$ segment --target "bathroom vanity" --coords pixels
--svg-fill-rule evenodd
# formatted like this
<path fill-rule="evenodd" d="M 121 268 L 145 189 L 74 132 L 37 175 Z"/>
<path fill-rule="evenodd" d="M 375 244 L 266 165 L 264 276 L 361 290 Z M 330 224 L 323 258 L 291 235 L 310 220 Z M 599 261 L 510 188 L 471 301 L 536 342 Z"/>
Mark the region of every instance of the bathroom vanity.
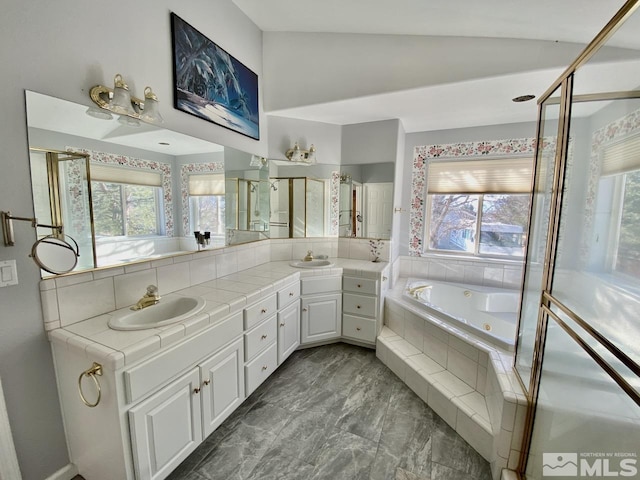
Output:
<path fill-rule="evenodd" d="M 203 311 L 172 325 L 135 331 L 109 330 L 108 323 L 115 313 L 111 312 L 49 331 L 71 460 L 86 479 L 164 479 L 300 346 L 314 346 L 341 340 L 375 348 L 375 337 L 382 327 L 381 305 L 387 281 L 386 265 L 354 260 L 338 260 L 333 268 L 297 270 L 284 262 L 271 262 L 225 277 L 195 285 L 165 296 L 201 294 L 207 301 Z"/>

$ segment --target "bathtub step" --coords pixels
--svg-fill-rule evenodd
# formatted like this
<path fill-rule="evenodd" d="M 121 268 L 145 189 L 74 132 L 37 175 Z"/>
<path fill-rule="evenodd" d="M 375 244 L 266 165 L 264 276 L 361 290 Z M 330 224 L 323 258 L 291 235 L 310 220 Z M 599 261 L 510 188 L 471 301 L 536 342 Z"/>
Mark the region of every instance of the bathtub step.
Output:
<path fill-rule="evenodd" d="M 458 378 L 437 362 L 417 349 L 406 340 L 384 327 L 378 339 L 376 355 L 386 365 L 402 380 L 431 408 L 478 451 L 485 459 L 490 460 L 493 435 L 485 396 Z"/>

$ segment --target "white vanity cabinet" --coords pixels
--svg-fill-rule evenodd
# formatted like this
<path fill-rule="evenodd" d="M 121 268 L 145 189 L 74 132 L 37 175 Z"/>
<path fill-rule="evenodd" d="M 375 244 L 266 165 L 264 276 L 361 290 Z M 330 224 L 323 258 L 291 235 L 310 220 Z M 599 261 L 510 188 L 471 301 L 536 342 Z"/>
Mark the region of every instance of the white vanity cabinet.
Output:
<path fill-rule="evenodd" d="M 352 339 L 368 343 L 375 344 L 378 328 L 377 328 L 379 312 L 379 282 L 375 279 L 347 276 L 343 277 L 343 336 Z"/>
<path fill-rule="evenodd" d="M 289 285 L 278 291 L 277 297 L 279 310 L 277 318 L 278 337 L 277 342 L 277 361 L 278 365 L 282 364 L 296 349 L 300 344 L 300 303 L 299 299 L 300 291 L 300 280 Z"/>
<path fill-rule="evenodd" d="M 341 291 L 342 285 L 341 276 L 319 276 L 319 277 L 301 278 L 301 345 L 311 344 L 340 338 L 342 333 L 342 295 Z"/>

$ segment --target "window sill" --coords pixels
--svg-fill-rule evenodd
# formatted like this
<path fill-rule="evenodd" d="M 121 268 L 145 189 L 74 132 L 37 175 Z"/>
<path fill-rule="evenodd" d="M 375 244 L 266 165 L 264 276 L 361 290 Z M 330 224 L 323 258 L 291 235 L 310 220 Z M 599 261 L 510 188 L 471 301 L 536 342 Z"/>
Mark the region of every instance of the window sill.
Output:
<path fill-rule="evenodd" d="M 451 253 L 424 252 L 417 258 L 424 258 L 436 260 L 461 261 L 462 262 L 480 262 L 484 263 L 505 265 L 521 267 L 525 264 L 525 259 L 502 258 L 478 256 L 468 254 L 462 255 Z"/>

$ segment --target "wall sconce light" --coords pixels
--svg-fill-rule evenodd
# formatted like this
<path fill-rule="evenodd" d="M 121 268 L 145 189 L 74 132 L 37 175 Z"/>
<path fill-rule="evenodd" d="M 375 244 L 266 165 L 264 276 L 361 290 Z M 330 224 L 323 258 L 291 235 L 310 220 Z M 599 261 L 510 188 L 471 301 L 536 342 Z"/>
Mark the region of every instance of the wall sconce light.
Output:
<path fill-rule="evenodd" d="M 352 180 L 352 176 L 349 174 L 341 174 L 340 177 L 340 182 L 341 184 L 350 183 Z"/>
<path fill-rule="evenodd" d="M 254 167 L 258 167 L 260 168 L 264 167 L 268 165 L 268 161 L 267 158 L 258 156 L 256 155 L 252 155 L 251 158 L 250 162 L 250 166 Z"/>
<path fill-rule="evenodd" d="M 286 157 L 289 161 L 297 163 L 312 164 L 316 163 L 316 150 L 313 144 L 310 146 L 309 150 L 305 150 L 300 148 L 296 141 L 293 148 L 288 149 L 285 154 Z"/>
<path fill-rule="evenodd" d="M 100 108 L 121 116 L 119 122 L 131 126 L 139 126 L 139 119 L 149 123 L 163 123 L 163 119 L 159 111 L 158 104 L 158 98 L 148 85 L 144 90 L 144 100 L 131 95 L 128 85 L 124 81 L 120 74 L 116 74 L 114 78 L 114 89 L 100 85 L 93 87 L 90 91 L 90 96 L 93 102 Z M 110 114 L 95 109 L 95 107 L 90 107 L 87 111 L 88 115 L 98 118 L 111 119 Z"/>

